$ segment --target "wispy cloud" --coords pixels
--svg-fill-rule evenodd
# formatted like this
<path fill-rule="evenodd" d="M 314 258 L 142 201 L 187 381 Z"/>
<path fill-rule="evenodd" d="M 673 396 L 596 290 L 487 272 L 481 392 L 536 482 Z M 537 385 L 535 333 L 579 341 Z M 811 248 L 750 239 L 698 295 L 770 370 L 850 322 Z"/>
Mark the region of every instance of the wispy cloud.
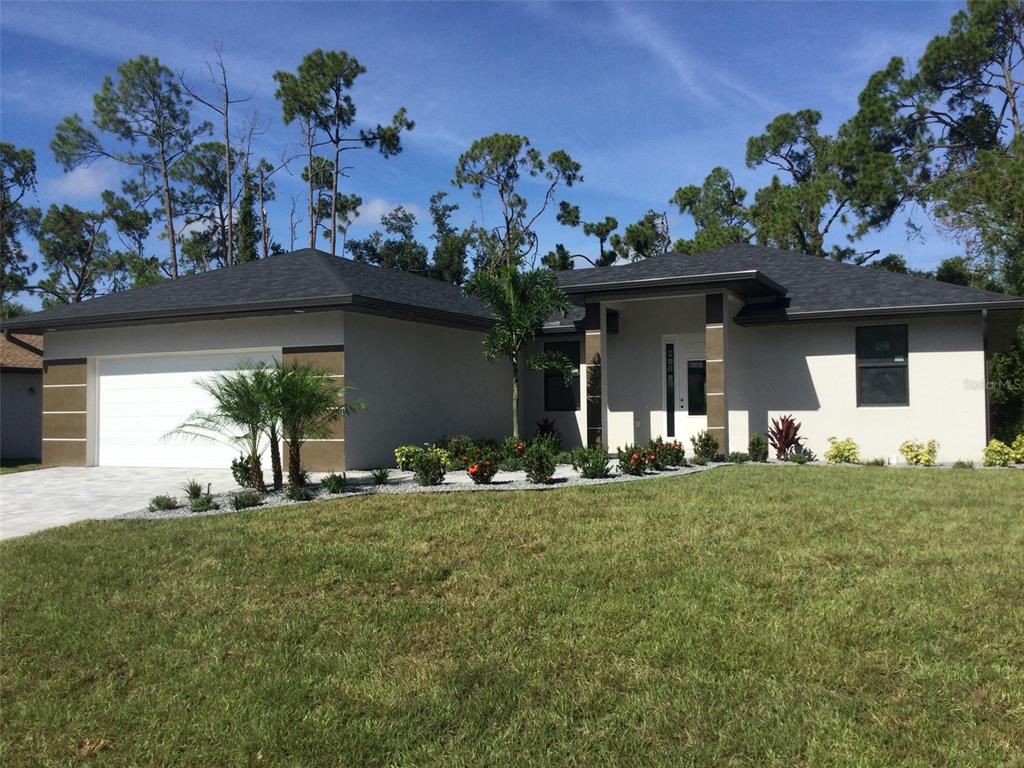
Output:
<path fill-rule="evenodd" d="M 365 226 L 374 227 L 379 225 L 381 217 L 391 212 L 400 205 L 418 218 L 422 218 L 424 212 L 417 204 L 409 202 L 401 203 L 392 203 L 382 197 L 373 197 L 362 204 L 358 210 L 358 223 Z"/>
<path fill-rule="evenodd" d="M 120 169 L 111 161 L 98 161 L 90 165 L 81 166 L 61 176 L 44 180 L 42 186 L 47 198 L 80 202 L 94 200 L 105 190 L 118 188 L 121 178 Z"/>

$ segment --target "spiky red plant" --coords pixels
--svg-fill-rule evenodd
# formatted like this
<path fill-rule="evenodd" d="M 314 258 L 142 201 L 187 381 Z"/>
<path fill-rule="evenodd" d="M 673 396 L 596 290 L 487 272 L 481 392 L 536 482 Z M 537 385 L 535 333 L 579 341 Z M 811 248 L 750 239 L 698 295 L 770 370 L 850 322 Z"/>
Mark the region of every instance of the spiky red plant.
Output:
<path fill-rule="evenodd" d="M 802 447 L 803 439 L 799 435 L 801 424 L 790 415 L 785 415 L 771 421 L 771 426 L 768 432 L 768 438 L 771 445 L 776 451 L 776 455 L 779 460 L 786 460 L 792 447 Z"/>

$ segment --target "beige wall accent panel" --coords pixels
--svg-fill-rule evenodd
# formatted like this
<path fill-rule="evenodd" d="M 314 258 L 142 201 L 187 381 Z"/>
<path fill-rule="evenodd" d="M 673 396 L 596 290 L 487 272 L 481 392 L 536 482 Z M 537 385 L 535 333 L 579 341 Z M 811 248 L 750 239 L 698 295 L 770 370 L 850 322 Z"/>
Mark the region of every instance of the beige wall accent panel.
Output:
<path fill-rule="evenodd" d="M 49 466 L 85 466 L 87 455 L 87 365 L 84 359 L 44 361 L 42 411 L 42 464 Z"/>
<path fill-rule="evenodd" d="M 705 299 L 705 344 L 706 366 L 707 430 L 716 440 L 722 453 L 727 454 L 730 450 L 728 442 L 728 411 L 725 394 L 726 359 L 726 331 L 723 294 L 706 294 Z"/>
<path fill-rule="evenodd" d="M 341 471 L 345 470 L 345 431 L 344 418 L 340 418 L 329 426 L 331 437 L 321 440 L 309 440 L 303 443 L 301 451 L 303 469 L 316 472 Z M 282 365 L 306 365 L 329 372 L 340 387 L 345 383 L 344 345 L 318 347 L 285 347 L 282 351 Z M 287 456 L 287 441 L 285 441 L 283 456 Z"/>
<path fill-rule="evenodd" d="M 586 441 L 590 448 L 604 443 L 603 426 L 603 411 L 602 376 L 601 372 L 602 362 L 601 354 L 603 339 L 600 304 L 587 304 L 585 310 L 584 366 L 586 394 Z"/>

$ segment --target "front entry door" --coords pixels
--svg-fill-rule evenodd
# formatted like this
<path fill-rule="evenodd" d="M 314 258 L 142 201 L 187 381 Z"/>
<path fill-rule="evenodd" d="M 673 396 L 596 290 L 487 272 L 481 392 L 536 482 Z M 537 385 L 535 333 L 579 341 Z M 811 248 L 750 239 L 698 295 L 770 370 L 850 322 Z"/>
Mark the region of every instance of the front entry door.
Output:
<path fill-rule="evenodd" d="M 679 374 L 685 370 L 679 363 L 680 347 L 678 336 L 666 334 L 663 338 L 662 351 L 662 380 L 661 393 L 663 417 L 663 428 L 661 435 L 667 440 L 678 439 L 685 420 L 685 401 L 682 395 L 686 391 L 681 385 Z"/>
<path fill-rule="evenodd" d="M 706 366 L 703 350 L 688 349 L 678 335 L 664 335 L 662 346 L 661 402 L 663 417 L 663 430 L 661 434 L 667 440 L 677 440 L 688 446 L 690 437 L 707 428 L 706 412 L 705 379 Z"/>

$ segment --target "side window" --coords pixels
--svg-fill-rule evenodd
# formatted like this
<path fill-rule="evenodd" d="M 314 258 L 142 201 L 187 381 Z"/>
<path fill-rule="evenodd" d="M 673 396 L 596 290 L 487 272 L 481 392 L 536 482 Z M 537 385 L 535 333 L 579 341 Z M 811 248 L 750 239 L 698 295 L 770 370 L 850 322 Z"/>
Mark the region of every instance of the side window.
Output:
<path fill-rule="evenodd" d="M 575 411 L 580 409 L 579 397 L 580 387 L 579 369 L 580 365 L 580 341 L 574 341 L 570 342 L 548 342 L 544 344 L 544 353 L 552 352 L 560 353 L 569 358 L 575 371 L 571 385 L 567 386 L 564 378 L 561 372 L 556 370 L 544 370 L 544 411 Z"/>
<path fill-rule="evenodd" d="M 688 411 L 690 415 L 707 415 L 706 389 L 706 360 L 692 360 L 687 362 L 687 393 Z"/>
<path fill-rule="evenodd" d="M 882 326 L 864 326 L 856 328 L 857 406 L 888 405 L 909 405 L 908 376 L 908 334 L 906 325 L 886 325 Z"/>

